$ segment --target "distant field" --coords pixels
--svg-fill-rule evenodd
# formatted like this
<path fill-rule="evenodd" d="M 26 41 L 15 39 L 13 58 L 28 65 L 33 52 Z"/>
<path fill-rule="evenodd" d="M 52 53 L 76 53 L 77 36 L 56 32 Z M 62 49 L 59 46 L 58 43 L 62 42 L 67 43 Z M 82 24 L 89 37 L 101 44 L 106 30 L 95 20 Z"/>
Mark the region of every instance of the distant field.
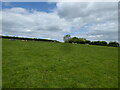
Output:
<path fill-rule="evenodd" d="M 6 39 L 3 39 L 3 57 L 2 63 L 3 71 L 3 79 L 2 84 L 3 82 L 3 88 L 117 88 L 118 86 L 118 48 L 112 47 L 99 46 L 89 45 L 71 44 L 57 43 L 47 42 L 27 41 L 14 41 Z"/>

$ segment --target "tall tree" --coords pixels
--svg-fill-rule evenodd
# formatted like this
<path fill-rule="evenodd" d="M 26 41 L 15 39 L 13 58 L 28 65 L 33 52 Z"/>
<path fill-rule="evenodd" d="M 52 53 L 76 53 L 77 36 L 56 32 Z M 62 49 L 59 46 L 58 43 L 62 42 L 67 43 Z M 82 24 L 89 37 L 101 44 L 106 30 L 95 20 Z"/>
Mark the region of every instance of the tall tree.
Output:
<path fill-rule="evenodd" d="M 64 39 L 64 42 L 68 43 L 71 38 L 72 37 L 68 34 L 69 35 L 65 35 L 63 39 Z"/>

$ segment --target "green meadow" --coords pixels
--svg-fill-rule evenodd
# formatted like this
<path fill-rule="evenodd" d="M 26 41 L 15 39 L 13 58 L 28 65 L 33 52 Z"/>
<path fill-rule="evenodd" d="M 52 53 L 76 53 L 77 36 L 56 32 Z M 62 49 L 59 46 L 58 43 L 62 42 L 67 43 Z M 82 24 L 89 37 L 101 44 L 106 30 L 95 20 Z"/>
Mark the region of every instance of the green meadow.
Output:
<path fill-rule="evenodd" d="M 60 43 L 52 42 L 32 41 L 27 41 L 13 40 L 3 39 L 2 44 L 2 84 L 3 88 L 117 88 L 118 86 L 118 48 L 116 47 L 99 46 L 91 45 L 76 44 Z"/>

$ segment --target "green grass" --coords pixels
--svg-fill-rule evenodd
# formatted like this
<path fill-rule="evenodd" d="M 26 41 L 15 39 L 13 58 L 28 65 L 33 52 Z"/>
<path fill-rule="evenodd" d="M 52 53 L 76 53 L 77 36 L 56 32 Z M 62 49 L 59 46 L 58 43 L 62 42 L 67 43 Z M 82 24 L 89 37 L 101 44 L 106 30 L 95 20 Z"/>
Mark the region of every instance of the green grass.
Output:
<path fill-rule="evenodd" d="M 112 47 L 99 46 L 89 45 L 72 44 L 56 43 L 47 42 L 27 41 L 15 41 L 4 39 L 3 40 L 3 57 L 2 63 L 3 75 L 3 79 L 2 84 L 3 82 L 3 88 L 117 88 L 118 86 L 118 48 Z"/>

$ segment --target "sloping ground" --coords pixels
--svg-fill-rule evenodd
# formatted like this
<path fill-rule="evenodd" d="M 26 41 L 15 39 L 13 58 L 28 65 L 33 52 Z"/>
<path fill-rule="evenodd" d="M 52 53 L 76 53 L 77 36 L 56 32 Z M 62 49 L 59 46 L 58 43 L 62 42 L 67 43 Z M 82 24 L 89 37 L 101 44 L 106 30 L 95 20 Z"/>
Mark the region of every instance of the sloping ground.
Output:
<path fill-rule="evenodd" d="M 15 41 L 4 39 L 3 40 L 3 62 L 2 60 L 3 68 L 3 88 L 117 88 L 118 86 L 118 48 L 112 47 L 96 46 L 71 44 L 57 43 L 47 42 L 27 41 Z"/>

